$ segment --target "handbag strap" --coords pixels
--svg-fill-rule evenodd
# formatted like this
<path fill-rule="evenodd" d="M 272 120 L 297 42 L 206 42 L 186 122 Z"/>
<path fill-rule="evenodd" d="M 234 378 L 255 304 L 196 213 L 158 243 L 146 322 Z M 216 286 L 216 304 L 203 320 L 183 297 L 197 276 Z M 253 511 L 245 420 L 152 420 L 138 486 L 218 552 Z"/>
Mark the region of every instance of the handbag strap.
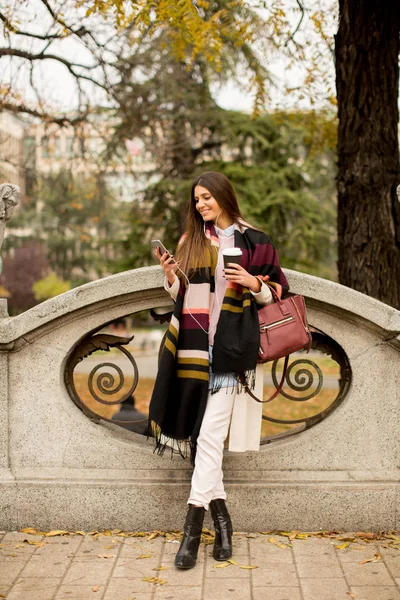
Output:
<path fill-rule="evenodd" d="M 256 401 L 260 403 L 267 403 L 271 401 L 278 396 L 282 389 L 286 378 L 287 369 L 289 360 L 289 355 L 286 355 L 281 380 L 278 387 L 272 396 L 266 400 L 261 400 L 255 396 L 248 386 L 246 382 L 243 374 L 240 375 L 240 382 L 243 386 L 247 394 Z"/>

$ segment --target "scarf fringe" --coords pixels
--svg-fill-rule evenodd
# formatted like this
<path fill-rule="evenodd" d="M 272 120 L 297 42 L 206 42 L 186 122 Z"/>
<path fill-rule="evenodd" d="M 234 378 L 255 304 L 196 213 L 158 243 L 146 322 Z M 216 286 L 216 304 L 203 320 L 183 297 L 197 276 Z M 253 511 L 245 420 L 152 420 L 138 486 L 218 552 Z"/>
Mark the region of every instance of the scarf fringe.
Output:
<path fill-rule="evenodd" d="M 255 388 L 256 376 L 256 369 L 252 369 L 246 371 L 242 373 L 235 373 L 234 376 L 238 383 L 238 393 L 242 393 L 247 386 L 252 392 Z"/>
<path fill-rule="evenodd" d="M 155 444 L 153 452 L 160 456 L 163 456 L 165 451 L 170 451 L 171 459 L 177 454 L 183 459 L 190 458 L 190 462 L 193 466 L 196 453 L 196 444 L 189 439 L 179 440 L 169 437 L 162 433 L 160 427 L 153 421 L 149 418 L 148 425 L 149 436 L 147 436 L 147 440 L 152 439 Z"/>
<path fill-rule="evenodd" d="M 235 393 L 233 392 L 241 393 L 245 391 L 246 385 L 251 390 L 255 390 L 256 372 L 256 368 L 239 373 L 218 373 L 214 378 L 213 385 L 209 391 L 213 395 L 221 390 L 221 389 L 226 388 L 226 393 Z M 233 377 L 235 381 L 232 385 L 228 383 Z"/>

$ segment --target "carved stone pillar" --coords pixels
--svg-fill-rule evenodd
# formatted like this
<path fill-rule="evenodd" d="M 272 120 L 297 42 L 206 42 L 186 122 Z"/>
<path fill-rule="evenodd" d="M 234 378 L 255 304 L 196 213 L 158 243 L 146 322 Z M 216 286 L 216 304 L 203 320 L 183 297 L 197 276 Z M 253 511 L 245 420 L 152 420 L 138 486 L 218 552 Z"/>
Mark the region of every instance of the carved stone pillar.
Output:
<path fill-rule="evenodd" d="M 9 184 L 1 184 L 0 187 L 0 275 L 2 270 L 1 248 L 3 243 L 5 231 L 6 223 L 12 216 L 15 206 L 18 204 L 20 196 L 20 189 L 17 185 Z M 7 318 L 8 316 L 7 303 L 7 299 L 3 298 L 0 298 L 0 319 Z"/>

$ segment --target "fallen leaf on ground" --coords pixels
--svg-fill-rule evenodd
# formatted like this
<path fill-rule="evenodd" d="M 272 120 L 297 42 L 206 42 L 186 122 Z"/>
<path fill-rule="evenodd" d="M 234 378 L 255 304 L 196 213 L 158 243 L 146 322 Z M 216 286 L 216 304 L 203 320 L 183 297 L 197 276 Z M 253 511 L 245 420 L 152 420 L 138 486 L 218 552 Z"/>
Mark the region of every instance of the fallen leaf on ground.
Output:
<path fill-rule="evenodd" d="M 23 539 L 22 542 L 38 547 L 38 548 L 43 547 L 46 545 L 46 542 L 42 541 L 32 541 L 27 539 Z"/>
<path fill-rule="evenodd" d="M 238 564 L 235 560 L 231 559 L 229 559 L 226 561 L 233 565 L 238 565 Z"/>
<path fill-rule="evenodd" d="M 49 537 L 65 535 L 69 534 L 69 532 L 64 530 L 53 530 L 43 534 L 46 536 L 44 537 Z"/>
<path fill-rule="evenodd" d="M 100 590 L 100 586 L 98 584 L 97 586 L 93 586 L 92 589 L 93 592 L 98 592 Z"/>
<path fill-rule="evenodd" d="M 224 568 L 232 565 L 231 564 L 230 562 L 223 562 L 225 563 L 221 563 L 214 565 L 214 568 Z"/>
<path fill-rule="evenodd" d="M 251 569 L 255 569 L 259 567 L 255 565 L 239 565 L 239 568 L 244 569 L 250 570 Z"/>
<path fill-rule="evenodd" d="M 158 571 L 167 570 L 167 567 L 165 566 L 158 566 L 160 567 L 156 567 L 151 570 Z"/>
<path fill-rule="evenodd" d="M 136 558 L 139 559 L 145 559 L 152 558 L 152 554 L 144 554 L 138 557 Z"/>
<path fill-rule="evenodd" d="M 367 559 L 362 561 L 361 560 L 359 564 L 364 564 L 373 562 L 377 562 L 382 559 L 382 555 L 378 552 L 376 553 L 375 553 L 374 557 L 370 559 Z"/>
<path fill-rule="evenodd" d="M 106 549 L 113 549 L 117 546 L 114 544 L 113 545 L 109 545 L 103 547 Z"/>
<path fill-rule="evenodd" d="M 292 546 L 292 544 L 285 544 L 278 541 L 274 538 L 272 537 L 268 539 L 269 543 L 273 544 L 277 546 L 282 549 L 287 549 L 287 548 Z"/>
<path fill-rule="evenodd" d="M 36 535 L 38 534 L 37 530 L 33 528 L 25 528 L 21 530 L 20 531 L 20 532 L 29 534 Z"/>
<path fill-rule="evenodd" d="M 350 544 L 350 542 L 344 542 L 344 543 L 340 545 L 336 545 L 336 548 L 339 549 L 343 549 L 347 548 Z"/>
<path fill-rule="evenodd" d="M 144 577 L 142 580 L 146 582 L 151 583 L 162 585 L 168 582 L 166 581 L 168 580 L 164 580 L 158 577 Z"/>
<path fill-rule="evenodd" d="M 375 539 L 377 536 L 377 534 L 372 532 L 356 532 L 354 535 L 358 537 L 361 537 L 367 539 Z"/>
<path fill-rule="evenodd" d="M 85 536 L 86 536 L 86 533 L 83 531 L 75 531 L 74 533 L 78 535 Z"/>
<path fill-rule="evenodd" d="M 107 559 L 114 558 L 117 556 L 113 554 L 98 554 L 97 557 Z"/>
<path fill-rule="evenodd" d="M 351 598 L 355 599 L 357 598 L 356 594 L 350 592 L 346 592 L 347 595 Z"/>

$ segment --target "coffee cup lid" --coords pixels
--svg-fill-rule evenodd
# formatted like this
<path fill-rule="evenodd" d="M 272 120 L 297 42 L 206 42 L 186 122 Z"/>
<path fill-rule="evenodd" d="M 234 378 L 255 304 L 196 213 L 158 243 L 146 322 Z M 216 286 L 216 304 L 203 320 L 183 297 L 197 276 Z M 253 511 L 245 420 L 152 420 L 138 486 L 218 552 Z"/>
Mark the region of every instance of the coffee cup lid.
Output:
<path fill-rule="evenodd" d="M 228 248 L 223 250 L 222 253 L 223 255 L 228 256 L 241 256 L 242 254 L 242 250 L 239 248 L 234 247 L 232 248 Z"/>

